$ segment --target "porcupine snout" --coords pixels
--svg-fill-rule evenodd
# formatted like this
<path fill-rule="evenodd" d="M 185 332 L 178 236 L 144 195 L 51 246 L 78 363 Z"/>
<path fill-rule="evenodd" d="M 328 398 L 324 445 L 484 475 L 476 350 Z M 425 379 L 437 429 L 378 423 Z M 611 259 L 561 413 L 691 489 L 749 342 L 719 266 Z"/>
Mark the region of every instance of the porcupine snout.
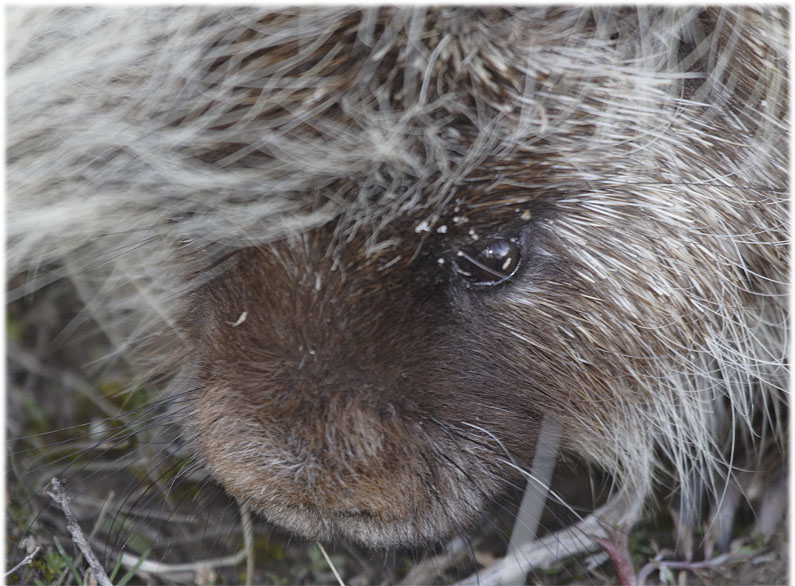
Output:
<path fill-rule="evenodd" d="M 188 321 L 200 348 L 198 442 L 210 468 L 229 491 L 274 520 L 305 535 L 324 538 L 340 534 L 375 546 L 420 541 L 442 535 L 471 518 L 478 506 L 501 486 L 498 471 L 483 448 L 459 430 L 478 418 L 468 398 L 476 397 L 482 384 L 461 374 L 480 352 L 461 343 L 455 330 L 465 331 L 470 326 L 456 314 L 457 305 L 442 272 L 422 270 L 432 262 L 424 257 L 409 263 L 388 254 L 367 258 L 356 245 L 329 256 L 327 242 L 304 242 L 285 243 L 238 252 L 233 267 L 196 293 L 196 306 Z M 525 416 L 520 429 L 532 429 L 534 418 Z"/>

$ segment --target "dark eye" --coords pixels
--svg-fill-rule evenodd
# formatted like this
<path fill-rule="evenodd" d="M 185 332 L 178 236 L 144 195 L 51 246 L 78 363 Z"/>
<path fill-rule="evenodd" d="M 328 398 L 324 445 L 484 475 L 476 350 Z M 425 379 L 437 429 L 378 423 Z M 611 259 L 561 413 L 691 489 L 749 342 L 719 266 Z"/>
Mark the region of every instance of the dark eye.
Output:
<path fill-rule="evenodd" d="M 501 283 L 513 276 L 519 266 L 520 253 L 519 246 L 512 240 L 501 239 L 485 243 L 478 248 L 461 249 L 456 255 L 457 272 L 466 277 L 472 285 L 489 286 Z"/>

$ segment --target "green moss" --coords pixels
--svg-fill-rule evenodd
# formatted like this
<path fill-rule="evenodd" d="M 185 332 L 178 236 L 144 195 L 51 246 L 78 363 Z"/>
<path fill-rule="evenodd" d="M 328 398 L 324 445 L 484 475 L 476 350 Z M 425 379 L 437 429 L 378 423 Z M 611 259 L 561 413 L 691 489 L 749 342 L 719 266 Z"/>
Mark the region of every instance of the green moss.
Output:
<path fill-rule="evenodd" d="M 40 585 L 48 585 L 56 583 L 61 575 L 69 566 L 71 560 L 67 560 L 66 556 L 53 547 L 47 547 L 27 568 L 35 574 L 33 578 L 35 584 Z M 21 578 L 18 572 L 9 577 L 14 583 L 18 583 Z"/>

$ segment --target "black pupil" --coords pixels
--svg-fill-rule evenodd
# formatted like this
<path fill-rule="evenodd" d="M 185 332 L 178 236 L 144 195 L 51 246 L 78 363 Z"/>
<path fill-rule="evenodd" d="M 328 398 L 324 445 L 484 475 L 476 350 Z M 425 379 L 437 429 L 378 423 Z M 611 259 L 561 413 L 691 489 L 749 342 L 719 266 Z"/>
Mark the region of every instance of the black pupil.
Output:
<path fill-rule="evenodd" d="M 510 277 L 514 272 L 518 263 L 519 257 L 518 246 L 509 240 L 498 240 L 488 244 L 473 254 L 462 251 L 458 258 L 460 271 L 473 282 L 479 284 L 494 284 Z"/>

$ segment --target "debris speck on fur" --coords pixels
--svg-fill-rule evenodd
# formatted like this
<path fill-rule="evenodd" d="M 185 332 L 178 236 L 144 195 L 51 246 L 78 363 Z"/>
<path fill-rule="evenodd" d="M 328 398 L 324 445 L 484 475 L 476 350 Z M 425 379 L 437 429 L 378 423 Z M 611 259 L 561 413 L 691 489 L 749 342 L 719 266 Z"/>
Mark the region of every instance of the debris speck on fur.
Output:
<path fill-rule="evenodd" d="M 248 311 L 243 311 L 235 322 L 226 322 L 233 327 L 237 327 L 243 323 L 246 319 L 248 315 Z"/>

